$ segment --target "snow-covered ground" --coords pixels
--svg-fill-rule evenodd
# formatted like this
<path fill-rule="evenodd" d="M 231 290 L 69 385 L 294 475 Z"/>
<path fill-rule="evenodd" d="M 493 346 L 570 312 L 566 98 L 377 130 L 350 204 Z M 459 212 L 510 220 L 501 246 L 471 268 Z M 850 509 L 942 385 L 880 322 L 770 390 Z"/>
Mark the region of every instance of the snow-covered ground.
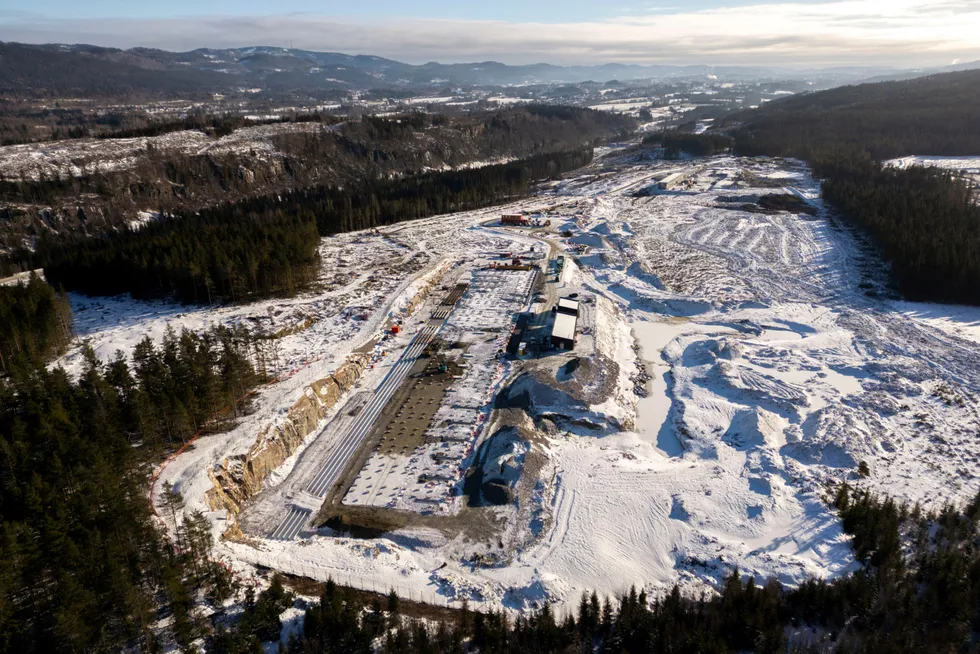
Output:
<path fill-rule="evenodd" d="M 37 270 L 21 272 L 4 278 L 0 278 L 0 286 L 11 286 L 21 284 L 25 284 L 29 281 L 32 274 L 35 274 L 43 278 L 43 269 L 35 269 Z"/>
<path fill-rule="evenodd" d="M 890 160 L 884 163 L 897 168 L 906 168 L 914 166 L 924 166 L 941 168 L 951 170 L 969 171 L 975 173 L 980 173 L 980 155 L 967 157 L 963 156 L 935 156 L 913 155 Z"/>
<path fill-rule="evenodd" d="M 609 111 L 624 112 L 651 107 L 652 103 L 650 99 L 644 98 L 636 100 L 623 100 L 606 102 L 589 106 L 589 108 L 602 111 Z"/>
<path fill-rule="evenodd" d="M 317 131 L 323 128 L 317 123 L 306 123 L 284 123 L 240 128 L 223 137 L 215 139 L 198 130 L 187 130 L 149 137 L 100 139 L 88 138 L 4 146 L 0 148 L 0 178 L 16 180 L 22 176 L 28 180 L 67 178 L 100 172 L 110 172 L 131 169 L 150 147 L 157 151 L 194 155 L 206 153 L 238 153 L 251 151 L 260 156 L 279 152 L 270 137 L 288 133 Z"/>
<path fill-rule="evenodd" d="M 612 156 L 530 199 L 506 207 L 404 223 L 379 236 L 351 234 L 324 242 L 331 280 L 325 291 L 290 301 L 214 310 L 75 298 L 80 329 L 103 355 L 148 333 L 157 334 L 169 322 L 198 328 L 209 321 L 265 316 L 270 306 L 319 318 L 312 326 L 282 340 L 304 371 L 302 356 L 323 356 L 325 370 L 380 325 L 343 317 L 346 306 L 386 315 L 392 298 L 404 297 L 409 279 L 446 260 L 463 260 L 530 247 L 532 236 L 481 225 L 501 213 L 544 211 L 558 230 L 547 237 L 569 260 L 557 293 L 573 291 L 597 297 L 578 345 L 580 370 L 591 371 L 586 384 L 571 373 L 571 353 L 509 363 L 513 393 L 527 391 L 531 406 L 512 449 L 490 455 L 523 460 L 523 475 L 510 505 L 463 509 L 477 530 L 426 522 L 371 539 L 354 539 L 325 530 L 297 541 L 222 542 L 221 553 L 233 561 L 256 563 L 299 574 L 444 601 L 464 598 L 521 611 L 542 600 L 573 604 L 585 589 L 614 594 L 635 583 L 658 589 L 678 582 L 691 590 L 713 585 L 734 566 L 760 580 L 773 576 L 787 583 L 843 574 L 855 566 L 846 534 L 825 501 L 827 482 L 845 480 L 897 497 L 930 505 L 966 500 L 979 490 L 980 309 L 897 302 L 886 292 L 881 264 L 821 206 L 818 185 L 800 162 L 723 157 L 679 162 L 635 160 L 628 154 Z M 175 482 L 191 509 L 202 508 L 209 465 L 257 433 L 251 422 L 226 435 L 208 437 L 168 467 L 161 479 Z M 818 215 L 749 210 L 760 195 L 781 191 L 780 186 L 814 204 Z M 268 414 L 288 406 L 302 391 L 302 383 L 288 381 L 264 391 L 258 408 Z M 691 189 L 634 197 L 655 177 L 674 170 L 691 173 Z M 639 365 L 651 375 L 643 397 L 632 392 Z M 384 357 L 361 384 L 367 389 L 388 363 Z M 395 340 L 389 358 L 405 343 Z"/>
<path fill-rule="evenodd" d="M 885 162 L 885 165 L 891 166 L 901 169 L 918 166 L 937 168 L 954 172 L 972 181 L 974 185 L 980 184 L 980 155 L 972 156 L 936 156 L 914 155 L 893 159 Z"/>
<path fill-rule="evenodd" d="M 454 491 L 464 471 L 462 464 L 471 452 L 504 369 L 497 353 L 505 349 L 516 317 L 526 303 L 534 277 L 532 272 L 476 269 L 468 276 L 469 289 L 438 335 L 447 343 L 463 343 L 466 350 L 465 368 L 452 386 L 449 398 L 441 404 L 434 414 L 431 427 L 424 432 L 425 443 L 404 454 L 373 453 L 344 499 L 345 504 L 359 506 L 371 505 L 423 513 L 437 510 L 446 513 L 458 511 L 461 499 Z"/>
<path fill-rule="evenodd" d="M 168 328 L 199 331 L 218 324 L 246 326 L 255 333 L 267 335 L 296 330 L 277 339 L 276 359 L 268 361 L 270 376 L 285 374 L 318 360 L 333 365 L 375 332 L 387 316 L 386 305 L 401 295 L 413 278 L 440 260 L 428 253 L 411 249 L 394 239 L 368 233 L 356 233 L 323 239 L 320 248 L 322 267 L 315 291 L 287 299 L 278 298 L 245 305 L 206 307 L 158 301 L 143 301 L 124 296 L 104 298 L 70 293 L 75 329 L 81 342 L 88 343 L 103 361 L 109 361 L 118 350 L 127 356 L 146 335 L 158 343 Z M 74 372 L 82 361 L 80 347 L 76 347 L 56 363 Z"/>

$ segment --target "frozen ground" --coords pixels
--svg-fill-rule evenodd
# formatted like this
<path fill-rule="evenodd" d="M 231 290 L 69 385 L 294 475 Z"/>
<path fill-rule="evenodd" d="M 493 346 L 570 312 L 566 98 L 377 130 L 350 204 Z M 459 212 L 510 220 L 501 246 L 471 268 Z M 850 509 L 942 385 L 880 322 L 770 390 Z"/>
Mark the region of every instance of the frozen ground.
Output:
<path fill-rule="evenodd" d="M 277 149 L 270 137 L 291 132 L 309 132 L 321 129 L 318 123 L 287 123 L 283 124 L 252 126 L 238 129 L 226 136 L 214 139 L 197 130 L 188 130 L 150 137 L 107 139 L 88 138 L 4 146 L 0 148 L 0 178 L 15 180 L 23 176 L 31 180 L 67 178 L 98 172 L 126 170 L 133 167 L 149 146 L 158 151 L 194 155 L 206 153 L 237 153 L 251 151 L 258 156 L 277 154 Z"/>
<path fill-rule="evenodd" d="M 799 162 L 727 158 L 676 162 L 648 162 L 612 157 L 530 200 L 507 207 L 418 221 L 387 230 L 406 257 L 466 258 L 529 245 L 532 237 L 479 226 L 500 212 L 544 210 L 561 233 L 549 237 L 569 260 L 563 288 L 596 295 L 594 349 L 580 365 L 605 373 L 607 383 L 577 386 L 574 376 L 553 373 L 549 385 L 522 381 L 538 414 L 521 428 L 525 483 L 511 505 L 473 509 L 493 518 L 494 533 L 415 525 L 372 539 L 352 539 L 327 530 L 300 540 L 221 544 L 224 556 L 300 574 L 447 601 L 463 597 L 521 611 L 542 600 L 574 604 L 584 589 L 614 594 L 637 582 L 657 589 L 679 582 L 690 589 L 713 585 L 734 566 L 760 580 L 772 576 L 788 583 L 841 574 L 854 567 L 848 540 L 824 499 L 827 482 L 845 480 L 903 499 L 934 505 L 971 498 L 980 488 L 977 477 L 980 310 L 898 302 L 888 297 L 882 278 L 883 265 L 867 254 L 860 240 L 827 215 L 819 198 L 818 186 Z M 228 445 L 228 436 L 210 438 L 169 467 L 163 478 L 176 482 L 192 508 L 200 508 L 206 468 Z M 815 205 L 818 215 L 751 211 L 760 194 L 791 191 Z M 692 172 L 692 189 L 634 198 L 654 175 L 674 170 Z M 641 398 L 630 390 L 637 357 L 651 377 Z M 547 358 L 514 366 L 513 375 L 536 368 L 539 381 L 550 362 Z M 132 319 L 137 329 L 152 328 L 164 316 Z M 321 347 L 332 348 L 332 323 L 324 322 Z M 93 340 L 106 333 L 106 348 L 121 335 L 92 329 Z M 361 274 L 380 263 L 357 259 Z M 592 334 L 583 336 L 579 348 L 589 353 Z M 355 260 L 363 250 L 347 247 L 344 255 Z M 857 474 L 863 461 L 870 475 Z"/>
<path fill-rule="evenodd" d="M 446 513 L 458 511 L 461 499 L 454 491 L 464 471 L 463 462 L 470 454 L 505 368 L 497 354 L 506 348 L 516 315 L 525 307 L 533 280 L 533 272 L 474 269 L 465 280 L 470 285 L 466 295 L 447 320 L 438 337 L 448 343 L 463 343 L 466 351 L 465 367 L 451 388 L 447 398 L 434 413 L 431 427 L 424 432 L 425 443 L 406 454 L 373 453 L 343 500 L 348 505 L 387 507 L 419 513 L 437 511 Z"/>
<path fill-rule="evenodd" d="M 886 161 L 886 165 L 898 168 L 907 168 L 913 166 L 933 167 L 956 172 L 970 180 L 975 184 L 980 183 L 980 155 L 972 156 L 958 156 L 954 157 L 934 156 L 914 155 Z"/>

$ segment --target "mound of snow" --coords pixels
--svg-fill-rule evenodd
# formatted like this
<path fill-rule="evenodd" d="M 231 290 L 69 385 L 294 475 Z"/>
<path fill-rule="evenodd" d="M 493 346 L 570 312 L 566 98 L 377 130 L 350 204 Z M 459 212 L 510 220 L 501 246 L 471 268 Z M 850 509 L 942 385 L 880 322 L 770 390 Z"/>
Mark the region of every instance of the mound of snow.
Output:
<path fill-rule="evenodd" d="M 788 425 L 788 421 L 783 418 L 760 407 L 738 411 L 724 435 L 723 440 L 730 445 L 738 449 L 746 449 L 762 446 L 780 447 L 785 441 L 784 431 Z"/>
<path fill-rule="evenodd" d="M 665 285 L 657 275 L 645 269 L 643 265 L 639 260 L 631 264 L 627 269 L 627 273 L 631 276 L 649 285 L 654 288 L 662 291 L 666 289 Z"/>
<path fill-rule="evenodd" d="M 577 245 L 583 245 L 591 247 L 600 248 L 604 247 L 605 243 L 601 235 L 591 232 L 585 232 L 568 239 L 569 243 Z"/>
<path fill-rule="evenodd" d="M 530 583 L 522 587 L 508 590 L 503 597 L 503 605 L 508 608 L 523 611 L 535 610 L 547 603 L 554 603 L 567 599 L 569 592 L 569 585 L 557 575 L 538 573 Z"/>

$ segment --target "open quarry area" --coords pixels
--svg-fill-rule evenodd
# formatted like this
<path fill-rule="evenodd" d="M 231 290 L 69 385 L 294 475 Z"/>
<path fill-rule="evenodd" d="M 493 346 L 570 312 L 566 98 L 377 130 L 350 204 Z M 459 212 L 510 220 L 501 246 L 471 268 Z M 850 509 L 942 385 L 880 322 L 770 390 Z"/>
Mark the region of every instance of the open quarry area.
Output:
<path fill-rule="evenodd" d="M 797 160 L 727 157 L 666 161 L 642 149 L 623 148 L 511 205 L 414 221 L 322 239 L 320 279 L 315 289 L 294 298 L 215 308 L 71 296 L 77 329 L 103 360 L 132 349 L 145 335 L 159 342 L 168 328 L 200 330 L 215 324 L 246 326 L 268 337 L 263 360 L 273 381 L 256 392 L 248 413 L 227 432 L 202 437 L 162 467 L 155 479 L 154 498 L 167 481 L 185 497 L 185 512 L 203 510 L 220 540 L 216 552 L 237 571 L 257 566 L 443 604 L 462 602 L 523 613 L 547 601 L 571 609 L 585 590 L 615 595 L 635 584 L 649 590 L 714 588 L 735 568 L 761 582 L 772 577 L 792 586 L 811 578 L 837 577 L 857 568 L 848 538 L 828 501 L 831 485 L 842 481 L 930 508 L 971 499 L 980 489 L 980 309 L 899 301 L 888 285 L 888 270 L 874 252 L 822 205 L 818 180 Z M 83 355 L 76 349 L 60 360 L 69 370 L 80 370 Z"/>

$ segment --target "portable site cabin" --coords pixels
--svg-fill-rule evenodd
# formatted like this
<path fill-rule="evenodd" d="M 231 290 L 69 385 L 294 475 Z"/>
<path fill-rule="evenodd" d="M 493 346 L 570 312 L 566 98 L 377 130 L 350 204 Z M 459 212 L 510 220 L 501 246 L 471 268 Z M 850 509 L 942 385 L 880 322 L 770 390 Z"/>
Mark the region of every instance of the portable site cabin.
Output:
<path fill-rule="evenodd" d="M 551 343 L 554 348 L 565 350 L 570 350 L 574 349 L 577 323 L 577 316 L 565 313 L 556 313 L 551 339 Z"/>
<path fill-rule="evenodd" d="M 579 308 L 579 304 L 577 300 L 569 298 L 560 298 L 556 305 L 555 319 L 551 339 L 552 346 L 559 349 L 574 350 L 575 338 Z"/>
<path fill-rule="evenodd" d="M 506 225 L 526 226 L 530 222 L 528 218 L 521 214 L 503 214 L 500 220 L 501 224 Z"/>
<path fill-rule="evenodd" d="M 577 316 L 579 312 L 579 303 L 577 300 L 569 298 L 559 298 L 557 305 L 557 312 Z"/>

